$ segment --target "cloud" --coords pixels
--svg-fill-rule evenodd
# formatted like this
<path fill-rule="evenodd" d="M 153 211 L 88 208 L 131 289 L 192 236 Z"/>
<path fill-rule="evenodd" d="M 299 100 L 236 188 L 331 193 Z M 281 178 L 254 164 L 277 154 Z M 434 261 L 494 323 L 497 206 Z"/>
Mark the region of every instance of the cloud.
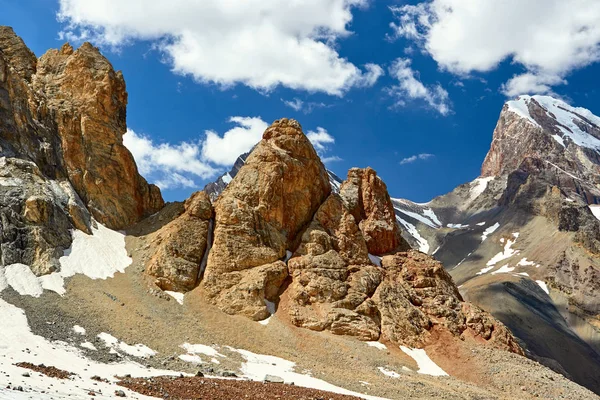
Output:
<path fill-rule="evenodd" d="M 321 127 L 317 127 L 317 131 L 309 131 L 306 135 L 309 140 L 317 151 L 322 151 L 326 150 L 326 145 L 335 143 L 334 137 L 329 134 L 327 130 Z"/>
<path fill-rule="evenodd" d="M 227 166 L 231 165 L 235 162 L 239 155 L 248 151 L 261 140 L 263 132 L 268 128 L 268 124 L 259 117 L 231 117 L 229 121 L 238 125 L 221 135 L 211 130 L 206 131 L 206 137 L 202 151 L 202 156 L 203 160 L 223 166 Z"/>
<path fill-rule="evenodd" d="M 347 29 L 353 18 L 353 10 L 367 6 L 369 0 L 315 0 L 297 1 L 249 0 L 233 2 L 218 0 L 140 0 L 134 1 L 112 0 L 59 0 L 60 6 L 57 18 L 65 25 L 61 37 L 72 40 L 92 40 L 96 45 L 118 48 L 139 40 L 151 41 L 158 50 L 162 52 L 175 73 L 192 76 L 198 82 L 216 84 L 225 88 L 238 84 L 243 84 L 255 89 L 268 92 L 279 86 L 311 92 L 320 92 L 340 96 L 353 87 L 373 86 L 383 72 L 382 68 L 374 64 L 366 64 L 363 70 L 340 55 L 336 49 L 337 43 L 353 33 Z"/>
<path fill-rule="evenodd" d="M 304 114 L 308 114 L 312 113 L 315 109 L 322 108 L 328 108 L 334 105 L 328 105 L 322 102 L 305 102 L 297 98 L 292 99 L 294 100 L 287 100 L 281 99 L 282 102 L 287 106 L 293 109 L 298 112 L 303 112 Z"/>
<path fill-rule="evenodd" d="M 402 159 L 398 164 L 403 165 L 413 163 L 419 160 L 425 161 L 434 157 L 435 157 L 435 155 L 426 153 L 420 153 L 422 154 L 413 155 L 409 157 Z"/>
<path fill-rule="evenodd" d="M 162 189 L 168 189 L 180 187 L 195 187 L 192 177 L 207 179 L 215 176 L 218 171 L 201 159 L 201 144 L 197 142 L 182 142 L 176 145 L 165 143 L 157 144 L 150 138 L 128 129 L 123 138 L 124 145 L 128 148 L 133 155 L 139 170 L 140 174 L 153 181 Z"/>
<path fill-rule="evenodd" d="M 430 0 L 419 4 L 390 7 L 396 19 L 391 25 L 393 31 L 392 38 L 403 37 L 413 41 L 435 60 L 442 69 L 458 75 L 467 76 L 474 72 L 486 72 L 494 70 L 503 62 L 508 60 L 524 69 L 523 74 L 513 77 L 500 88 L 509 96 L 526 93 L 549 93 L 555 85 L 566 84 L 565 77 L 573 71 L 596 62 L 600 59 L 600 3 L 596 0 L 577 0 L 573 2 L 561 0 L 512 0 L 500 1 Z"/>
<path fill-rule="evenodd" d="M 128 129 L 123 138 L 124 145 L 128 148 L 134 157 L 140 173 L 149 181 L 155 183 L 163 190 L 182 188 L 199 188 L 198 180 L 209 180 L 222 173 L 225 168 L 234 164 L 238 156 L 251 150 L 261 139 L 264 132 L 268 127 L 268 123 L 258 117 L 245 117 L 235 116 L 229 118 L 229 122 L 236 125 L 221 134 L 211 130 L 206 130 L 204 140 L 181 142 L 179 144 L 157 143 L 149 137 Z M 313 131 L 309 131 L 306 135 L 322 158 L 324 163 L 340 161 L 339 157 L 327 154 L 336 139 L 323 128 L 319 127 Z"/>
<path fill-rule="evenodd" d="M 282 100 L 285 105 L 295 110 L 295 111 L 299 111 L 302 110 L 304 103 L 303 101 L 297 98 L 294 98 L 294 99 L 290 101 Z"/>
<path fill-rule="evenodd" d="M 335 144 L 335 138 L 329 134 L 327 130 L 321 127 L 317 127 L 316 131 L 309 131 L 306 135 L 309 140 L 319 155 L 323 163 L 327 164 L 332 162 L 343 161 L 340 157 L 333 155 L 326 156 L 326 154 L 329 150 L 329 145 Z"/>
<path fill-rule="evenodd" d="M 397 85 L 388 88 L 388 93 L 397 99 L 395 106 L 406 106 L 406 99 L 417 100 L 424 100 L 428 106 L 445 116 L 451 113 L 449 97 L 448 92 L 438 84 L 426 86 L 419 80 L 418 73 L 411 68 L 411 60 L 404 58 L 398 58 L 392 64 L 389 69 L 389 74 L 399 82 Z"/>

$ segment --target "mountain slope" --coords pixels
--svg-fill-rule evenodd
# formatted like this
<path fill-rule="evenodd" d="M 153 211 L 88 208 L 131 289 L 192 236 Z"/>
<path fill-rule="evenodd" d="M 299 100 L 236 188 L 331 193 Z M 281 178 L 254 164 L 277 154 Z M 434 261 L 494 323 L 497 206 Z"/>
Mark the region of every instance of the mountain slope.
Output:
<path fill-rule="evenodd" d="M 395 201 L 399 218 L 404 218 L 416 227 L 415 240 L 425 239 L 422 249 L 427 249 L 448 268 L 466 298 L 490 312 L 509 326 L 530 356 L 595 391 L 600 393 L 600 300 L 600 225 L 595 213 L 600 193 L 600 119 L 587 110 L 574 107 L 548 96 L 522 96 L 505 104 L 494 132 L 490 150 L 483 163 L 481 177 L 429 202 L 427 206 L 439 219 L 439 223 L 432 223 L 423 207 L 405 200 Z"/>

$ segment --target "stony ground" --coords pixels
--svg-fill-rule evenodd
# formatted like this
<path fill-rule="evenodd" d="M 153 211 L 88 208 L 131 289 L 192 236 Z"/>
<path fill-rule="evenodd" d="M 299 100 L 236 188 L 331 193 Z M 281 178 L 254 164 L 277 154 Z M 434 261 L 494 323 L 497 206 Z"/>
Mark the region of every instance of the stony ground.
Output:
<path fill-rule="evenodd" d="M 124 387 L 145 395 L 176 400 L 216 399 L 225 400 L 253 399 L 258 400 L 279 400 L 283 399 L 296 400 L 357 400 L 357 397 L 342 395 L 280 383 L 270 383 L 236 380 L 210 379 L 198 377 L 187 377 L 183 378 L 169 377 L 159 377 L 147 379 L 124 378 L 119 384 Z"/>
<path fill-rule="evenodd" d="M 61 340 L 78 347 L 84 341 L 91 342 L 98 350 L 81 349 L 88 357 L 104 362 L 115 362 L 128 357 L 146 366 L 195 374 L 199 371 L 207 375 L 226 376 L 232 373 L 242 376 L 240 368 L 244 359 L 235 349 L 244 349 L 255 353 L 277 356 L 296 363 L 295 372 L 305 373 L 351 391 L 392 399 L 595 399 L 595 395 L 535 362 L 513 354 L 482 346 L 474 346 L 474 338 L 462 341 L 440 336 L 435 344 L 426 348 L 428 355 L 452 377 L 433 377 L 417 373 L 417 364 L 396 347 L 386 342 L 387 350 L 380 350 L 352 338 L 296 328 L 288 323 L 285 296 L 268 324 L 263 325 L 238 316 L 229 316 L 204 303 L 194 291 L 186 294 L 184 304 L 180 305 L 171 297 L 148 286 L 142 274 L 147 245 L 142 235 L 150 231 L 153 226 L 127 238 L 127 245 L 135 263 L 122 274 L 117 274 L 113 279 L 93 281 L 83 276 L 74 276 L 67 285 L 67 294 L 63 297 L 47 292 L 37 299 L 18 295 L 9 289 L 1 293 L 4 299 L 26 311 L 32 332 L 54 340 Z M 104 331 L 131 345 L 141 343 L 156 351 L 156 355 L 144 358 L 112 354 L 96 336 Z M 223 357 L 210 357 L 200 354 L 203 364 L 193 364 L 180 360 L 178 356 L 187 353 L 180 346 L 185 343 L 213 345 Z M 382 374 L 379 368 L 395 371 L 400 377 L 392 378 Z M 73 332 L 74 324 L 86 328 L 85 336 Z M 189 386 L 185 380 L 177 383 L 185 391 Z"/>

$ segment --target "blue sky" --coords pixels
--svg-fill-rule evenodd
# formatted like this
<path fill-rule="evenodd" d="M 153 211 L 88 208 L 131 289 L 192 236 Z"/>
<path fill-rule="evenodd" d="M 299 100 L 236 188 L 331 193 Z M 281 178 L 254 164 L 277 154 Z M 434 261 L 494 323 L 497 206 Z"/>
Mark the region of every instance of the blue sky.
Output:
<path fill-rule="evenodd" d="M 600 113 L 597 85 L 600 35 L 600 7 L 597 1 L 579 0 L 567 7 L 559 0 L 510 0 L 499 4 L 443 0 L 420 2 L 349 0 L 307 0 L 288 11 L 290 2 L 274 0 L 229 2 L 229 10 L 216 0 L 196 1 L 186 0 L 122 2 L 118 0 L 0 0 L 0 24 L 12 26 L 38 56 L 69 39 L 76 46 L 86 39 L 99 46 L 114 66 L 124 73 L 129 94 L 128 125 L 134 131 L 133 150 L 148 180 L 161 183 L 166 200 L 182 200 L 227 169 L 235 156 L 229 153 L 249 145 L 265 124 L 282 117 L 298 118 L 306 133 L 312 132 L 323 158 L 331 159 L 326 166 L 343 178 L 350 167 L 373 167 L 385 181 L 392 196 L 425 202 L 477 177 L 504 101 L 518 94 L 550 93 L 571 103 Z M 240 124 L 227 141 L 222 136 Z"/>

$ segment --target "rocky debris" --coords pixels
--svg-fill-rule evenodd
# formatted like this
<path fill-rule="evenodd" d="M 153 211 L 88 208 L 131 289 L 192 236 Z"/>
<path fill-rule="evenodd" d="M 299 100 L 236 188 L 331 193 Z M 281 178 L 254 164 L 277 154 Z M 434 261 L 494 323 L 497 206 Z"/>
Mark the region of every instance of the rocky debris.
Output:
<path fill-rule="evenodd" d="M 209 245 L 213 212 L 209 197 L 205 192 L 201 191 L 193 194 L 184 204 L 185 211 L 178 217 L 155 232 L 150 238 L 151 256 L 146 265 L 146 274 L 156 278 L 155 282 L 162 290 L 181 291 L 189 291 L 196 287 L 201 274 L 201 264 Z"/>
<path fill-rule="evenodd" d="M 61 379 L 67 379 L 76 374 L 66 371 L 62 370 L 52 366 L 46 366 L 43 364 L 37 365 L 27 362 L 21 362 L 15 364 L 16 366 L 29 369 L 43 374 L 49 377 Z"/>
<path fill-rule="evenodd" d="M 144 395 L 177 400 L 204 398 L 208 399 L 235 400 L 242 398 L 250 398 L 260 400 L 276 400 L 283 399 L 298 400 L 313 399 L 346 400 L 358 399 L 353 396 L 343 395 L 279 383 L 259 382 L 240 380 L 234 380 L 212 379 L 196 377 L 164 377 L 150 378 L 129 378 L 120 380 L 119 385 Z"/>
<path fill-rule="evenodd" d="M 388 340 L 413 347 L 421 347 L 430 340 L 430 335 L 433 330 L 445 330 L 456 336 L 472 335 L 480 338 L 499 348 L 523 355 L 523 351 L 510 332 L 504 325 L 489 314 L 469 303 L 464 302 L 452 279 L 441 263 L 426 255 L 413 250 L 406 252 L 383 257 L 382 264 L 385 273 L 384 278 L 373 296 L 373 300 L 377 306 L 381 317 L 381 334 Z"/>
<path fill-rule="evenodd" d="M 343 182 L 340 188 L 340 194 L 346 205 L 357 222 L 366 241 L 369 252 L 376 255 L 406 250 L 411 246 L 402 238 L 401 233 L 396 221 L 394 208 L 385 184 L 372 168 L 363 169 L 353 168 L 349 170 L 347 180 Z"/>
<path fill-rule="evenodd" d="M 122 136 L 126 133 L 126 114 L 127 94 L 122 72 L 115 72 L 109 61 L 91 43 L 85 43 L 76 51 L 67 43 L 59 50 L 50 50 L 39 59 L 36 74 L 32 77 L 33 89 L 44 98 L 45 105 L 55 117 L 69 179 L 95 219 L 113 229 L 122 229 L 159 210 L 164 204 L 158 188 L 148 184 L 138 173 L 133 157 L 123 144 Z"/>
<path fill-rule="evenodd" d="M 309 222 L 317 209 L 331 191 L 326 171 L 316 152 L 302 131 L 300 124 L 294 120 L 282 119 L 273 123 L 263 134 L 263 139 L 254 149 L 234 179 L 221 194 L 215 203 L 215 220 L 214 239 L 202 285 L 203 291 L 209 301 L 228 313 L 242 314 L 257 320 L 263 319 L 269 316 L 265 300 L 271 301 L 287 276 L 287 266 L 279 260 L 284 258 L 287 249 L 294 248 L 294 240 L 303 227 Z"/>

